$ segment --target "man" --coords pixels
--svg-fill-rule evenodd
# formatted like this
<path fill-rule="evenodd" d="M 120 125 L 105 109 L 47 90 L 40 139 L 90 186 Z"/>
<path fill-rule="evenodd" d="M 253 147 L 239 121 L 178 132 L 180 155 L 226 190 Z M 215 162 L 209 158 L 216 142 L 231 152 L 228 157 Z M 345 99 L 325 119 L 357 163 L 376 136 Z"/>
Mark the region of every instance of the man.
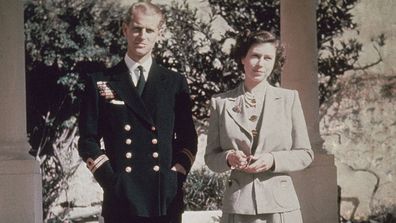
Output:
<path fill-rule="evenodd" d="M 156 64 L 152 57 L 152 49 L 159 38 L 164 24 L 164 17 L 158 6 L 148 3 L 139 2 L 132 5 L 129 10 L 122 27 L 123 33 L 127 40 L 127 52 L 124 59 L 115 66 L 101 73 L 88 75 L 83 96 L 81 102 L 79 126 L 80 131 L 79 148 L 79 153 L 104 191 L 102 214 L 106 223 L 160 223 L 181 222 L 181 215 L 183 207 L 182 186 L 191 167 L 197 150 L 197 138 L 191 114 L 191 102 L 185 77 Z M 100 146 L 102 138 L 104 145 L 104 151 Z"/>

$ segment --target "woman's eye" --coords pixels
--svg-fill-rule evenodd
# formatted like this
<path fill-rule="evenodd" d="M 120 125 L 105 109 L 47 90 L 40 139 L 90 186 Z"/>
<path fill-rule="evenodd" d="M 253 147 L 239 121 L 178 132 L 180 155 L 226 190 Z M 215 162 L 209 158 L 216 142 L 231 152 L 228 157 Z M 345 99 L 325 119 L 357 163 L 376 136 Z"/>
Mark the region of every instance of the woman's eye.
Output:
<path fill-rule="evenodd" d="M 270 56 L 264 56 L 264 59 L 267 60 L 272 60 L 272 57 Z"/>

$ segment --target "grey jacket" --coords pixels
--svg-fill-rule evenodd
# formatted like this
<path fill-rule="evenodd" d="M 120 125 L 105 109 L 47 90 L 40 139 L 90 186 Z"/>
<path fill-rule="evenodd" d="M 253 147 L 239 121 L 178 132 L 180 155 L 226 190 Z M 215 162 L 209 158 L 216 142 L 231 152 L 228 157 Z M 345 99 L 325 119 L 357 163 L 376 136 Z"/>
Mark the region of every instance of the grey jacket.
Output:
<path fill-rule="evenodd" d="M 216 172 L 222 172 L 230 170 L 226 160 L 227 154 L 233 150 L 243 150 L 245 154 L 258 156 L 269 152 L 274 156 L 274 170 L 255 174 L 251 174 L 236 170 L 232 170 L 223 199 L 223 212 L 241 214 L 257 214 L 292 211 L 300 208 L 297 196 L 290 176 L 288 172 L 301 170 L 307 167 L 313 160 L 313 152 L 311 148 L 303 112 L 297 91 L 268 86 L 265 97 L 262 121 L 256 149 L 252 154 L 253 135 L 247 124 L 247 118 L 243 111 L 243 84 L 233 90 L 214 96 L 211 101 L 211 107 L 205 161 L 209 168 Z"/>

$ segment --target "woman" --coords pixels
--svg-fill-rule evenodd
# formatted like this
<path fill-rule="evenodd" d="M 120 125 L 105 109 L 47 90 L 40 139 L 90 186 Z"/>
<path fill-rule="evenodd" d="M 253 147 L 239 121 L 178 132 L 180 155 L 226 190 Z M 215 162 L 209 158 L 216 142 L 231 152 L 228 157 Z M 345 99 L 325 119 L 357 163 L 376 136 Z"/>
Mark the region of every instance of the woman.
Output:
<path fill-rule="evenodd" d="M 236 89 L 214 96 L 211 101 L 211 113 L 209 122 L 208 139 L 205 155 L 205 162 L 211 170 L 218 172 L 231 171 L 223 199 L 223 210 L 222 222 L 229 223 L 298 223 L 302 221 L 299 203 L 289 172 L 305 169 L 312 161 L 313 156 L 301 105 L 297 91 L 273 87 L 266 80 L 274 70 L 280 69 L 284 61 L 283 50 L 278 39 L 271 33 L 264 31 L 248 33 L 237 41 L 234 51 L 234 56 L 245 75 L 244 81 Z"/>

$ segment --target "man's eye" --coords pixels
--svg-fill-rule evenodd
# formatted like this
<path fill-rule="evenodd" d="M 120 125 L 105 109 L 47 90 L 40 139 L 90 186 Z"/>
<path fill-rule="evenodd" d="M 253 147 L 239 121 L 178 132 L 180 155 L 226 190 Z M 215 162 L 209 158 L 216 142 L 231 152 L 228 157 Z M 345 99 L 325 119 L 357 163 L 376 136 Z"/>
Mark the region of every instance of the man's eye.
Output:
<path fill-rule="evenodd" d="M 141 30 L 141 28 L 137 27 L 132 28 L 132 31 L 135 32 L 140 32 Z"/>

